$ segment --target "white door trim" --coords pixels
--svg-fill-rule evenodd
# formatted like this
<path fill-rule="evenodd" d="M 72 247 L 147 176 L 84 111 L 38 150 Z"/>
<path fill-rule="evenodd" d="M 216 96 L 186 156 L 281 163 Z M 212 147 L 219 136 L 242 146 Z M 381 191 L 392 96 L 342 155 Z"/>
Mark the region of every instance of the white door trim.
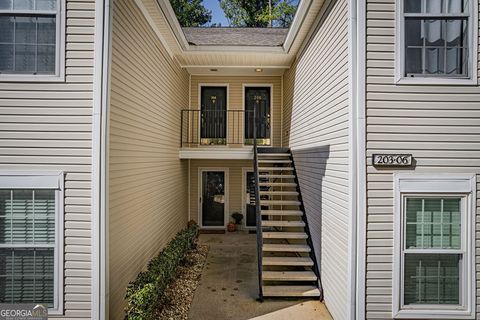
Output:
<path fill-rule="evenodd" d="M 222 229 L 222 226 L 203 226 L 203 212 L 202 208 L 203 194 L 203 186 L 202 173 L 210 171 L 217 172 L 224 172 L 224 178 L 225 184 L 224 191 L 225 195 L 224 208 L 224 222 L 223 229 L 226 229 L 228 223 L 229 201 L 229 168 L 223 167 L 198 167 L 198 192 L 197 194 L 199 203 L 198 208 L 199 226 L 203 229 Z"/>
<path fill-rule="evenodd" d="M 273 113 L 274 115 L 273 108 L 274 108 L 273 101 L 273 93 L 274 87 L 273 83 L 242 83 L 242 109 L 245 113 L 245 98 L 246 88 L 259 87 L 263 87 L 270 88 L 270 141 L 270 145 L 267 146 L 273 146 L 273 132 L 274 120 Z M 245 131 L 244 133 L 245 128 L 244 127 L 245 121 L 243 121 L 242 126 L 243 145 L 245 146 Z"/>

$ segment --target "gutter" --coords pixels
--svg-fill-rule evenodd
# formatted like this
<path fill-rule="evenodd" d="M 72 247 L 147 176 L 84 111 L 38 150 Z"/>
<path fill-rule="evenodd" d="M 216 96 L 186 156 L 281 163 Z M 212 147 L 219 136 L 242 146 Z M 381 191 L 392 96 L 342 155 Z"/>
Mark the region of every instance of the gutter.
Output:
<path fill-rule="evenodd" d="M 94 73 L 92 128 L 92 237 L 92 293 L 91 318 L 101 320 L 108 319 L 108 301 L 107 297 L 108 287 L 107 264 L 108 260 L 107 243 L 107 194 L 106 190 L 107 174 L 107 160 L 106 155 L 108 135 L 107 129 L 110 64 L 110 29 L 111 3 L 107 1 L 96 1 L 95 8 Z"/>

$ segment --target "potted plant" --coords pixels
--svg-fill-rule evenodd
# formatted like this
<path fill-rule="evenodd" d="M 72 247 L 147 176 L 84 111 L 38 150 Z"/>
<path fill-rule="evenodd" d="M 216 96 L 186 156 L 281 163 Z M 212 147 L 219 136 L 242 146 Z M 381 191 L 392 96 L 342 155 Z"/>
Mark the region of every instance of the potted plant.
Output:
<path fill-rule="evenodd" d="M 228 232 L 232 232 L 236 231 L 236 226 L 234 222 L 230 221 L 227 226 L 227 228 Z"/>

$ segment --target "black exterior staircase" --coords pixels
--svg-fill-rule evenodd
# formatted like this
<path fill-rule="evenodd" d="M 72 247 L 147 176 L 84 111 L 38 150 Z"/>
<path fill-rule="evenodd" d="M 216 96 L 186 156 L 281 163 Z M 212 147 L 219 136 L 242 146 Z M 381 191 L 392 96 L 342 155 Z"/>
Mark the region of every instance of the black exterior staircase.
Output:
<path fill-rule="evenodd" d="M 250 200 L 256 206 L 258 271 L 259 285 L 259 298 L 261 301 L 265 297 L 299 297 L 322 298 L 319 273 L 313 245 L 293 159 L 291 152 L 288 148 L 258 148 L 254 142 L 254 173 L 255 177 L 254 196 Z"/>

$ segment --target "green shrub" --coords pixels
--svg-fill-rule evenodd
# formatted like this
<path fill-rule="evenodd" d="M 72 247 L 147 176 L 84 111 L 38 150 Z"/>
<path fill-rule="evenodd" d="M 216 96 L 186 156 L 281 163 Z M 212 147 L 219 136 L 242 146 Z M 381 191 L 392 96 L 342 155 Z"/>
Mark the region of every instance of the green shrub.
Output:
<path fill-rule="evenodd" d="M 170 283 L 175 279 L 177 268 L 184 260 L 188 251 L 195 247 L 198 236 L 198 225 L 189 222 L 188 227 L 177 234 L 158 255 L 149 262 L 146 271 L 139 273 L 137 277 L 134 281 L 129 283 L 126 295 L 127 305 L 125 310 L 126 314 L 126 319 L 133 320 L 145 320 L 154 319 L 157 311 L 160 306 L 165 300 L 165 290 Z"/>

